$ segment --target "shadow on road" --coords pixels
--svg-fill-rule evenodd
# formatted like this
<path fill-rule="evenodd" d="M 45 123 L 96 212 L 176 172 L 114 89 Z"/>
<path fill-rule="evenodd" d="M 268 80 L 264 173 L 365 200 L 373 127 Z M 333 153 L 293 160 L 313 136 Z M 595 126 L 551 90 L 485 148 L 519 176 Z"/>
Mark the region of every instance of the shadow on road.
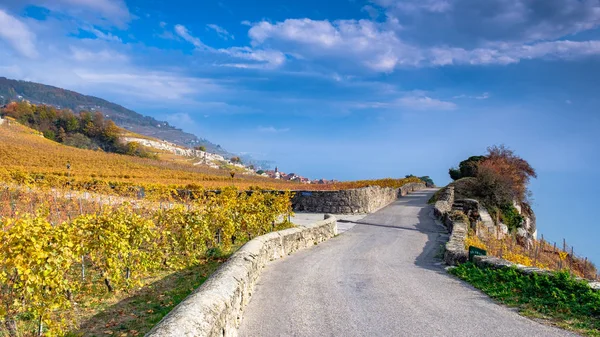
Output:
<path fill-rule="evenodd" d="M 387 207 L 412 207 L 419 208 L 417 216 L 417 223 L 413 226 L 405 226 L 381 224 L 374 221 L 369 221 L 369 216 L 357 221 L 345 220 L 337 220 L 341 223 L 352 223 L 358 226 L 369 226 L 395 229 L 403 231 L 416 231 L 427 235 L 427 241 L 421 252 L 415 260 L 415 265 L 430 270 L 446 274 L 441 264 L 443 256 L 443 245 L 448 241 L 448 233 L 446 229 L 435 222 L 432 214 L 433 206 L 426 203 L 435 191 L 432 190 L 421 190 L 400 198 L 395 202 L 378 212 L 386 212 Z"/>
<path fill-rule="evenodd" d="M 415 265 L 427 269 L 446 274 L 445 271 L 440 263 L 443 262 L 444 246 L 448 239 L 448 233 L 446 229 L 436 223 L 432 214 L 433 207 L 430 204 L 420 210 L 418 214 L 418 224 L 415 226 L 418 231 L 427 235 L 428 239 L 420 255 L 415 260 Z"/>

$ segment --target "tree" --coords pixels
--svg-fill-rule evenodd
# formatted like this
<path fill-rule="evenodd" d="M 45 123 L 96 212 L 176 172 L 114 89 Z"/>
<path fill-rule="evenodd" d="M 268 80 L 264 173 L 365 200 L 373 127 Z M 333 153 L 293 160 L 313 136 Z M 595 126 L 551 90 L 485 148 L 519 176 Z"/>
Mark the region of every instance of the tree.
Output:
<path fill-rule="evenodd" d="M 105 123 L 105 126 L 102 133 L 102 137 L 104 141 L 111 143 L 113 143 L 117 141 L 120 133 L 119 129 L 113 121 L 109 121 Z"/>
<path fill-rule="evenodd" d="M 461 161 L 458 168 L 450 168 L 449 173 L 450 177 L 454 180 L 456 180 L 467 177 L 473 177 L 477 176 L 477 172 L 479 164 L 482 161 L 487 158 L 484 156 L 472 156 L 467 159 L 462 161 Z"/>
<path fill-rule="evenodd" d="M 57 137 L 57 140 L 62 143 L 67 139 L 67 135 L 63 127 L 60 127 L 59 130 Z"/>
<path fill-rule="evenodd" d="M 498 146 L 492 146 L 488 148 L 488 157 L 482 162 L 480 166 L 493 171 L 508 180 L 514 199 L 521 203 L 526 202 L 529 194 L 528 187 L 531 178 L 537 178 L 537 173 L 527 161 L 517 155 L 511 150 L 503 145 Z"/>
<path fill-rule="evenodd" d="M 235 156 L 231 158 L 230 157 L 230 161 L 233 163 L 240 163 L 241 165 L 242 161 L 241 158 L 239 156 Z"/>
<path fill-rule="evenodd" d="M 198 146 L 194 148 L 196 150 L 206 152 L 206 147 L 204 146 Z"/>
<path fill-rule="evenodd" d="M 423 176 L 418 178 L 423 181 L 426 185 L 427 187 L 431 187 L 435 186 L 435 185 L 432 179 L 428 176 Z"/>

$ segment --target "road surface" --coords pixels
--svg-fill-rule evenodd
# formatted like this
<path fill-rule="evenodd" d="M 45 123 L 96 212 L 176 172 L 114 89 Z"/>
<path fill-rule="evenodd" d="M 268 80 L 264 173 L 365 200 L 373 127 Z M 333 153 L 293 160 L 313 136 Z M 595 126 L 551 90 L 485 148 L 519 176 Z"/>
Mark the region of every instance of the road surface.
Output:
<path fill-rule="evenodd" d="M 435 190 L 429 189 L 413 193 L 400 199 L 388 207 L 355 222 L 355 226 L 341 235 L 319 245 L 273 262 L 266 267 L 255 289 L 252 299 L 244 311 L 244 317 L 239 330 L 240 336 L 442 336 L 575 336 L 565 331 L 543 325 L 518 315 L 514 310 L 495 304 L 486 296 L 465 283 L 448 275 L 437 257 L 447 234 L 431 217 L 431 207 L 426 203 Z"/>

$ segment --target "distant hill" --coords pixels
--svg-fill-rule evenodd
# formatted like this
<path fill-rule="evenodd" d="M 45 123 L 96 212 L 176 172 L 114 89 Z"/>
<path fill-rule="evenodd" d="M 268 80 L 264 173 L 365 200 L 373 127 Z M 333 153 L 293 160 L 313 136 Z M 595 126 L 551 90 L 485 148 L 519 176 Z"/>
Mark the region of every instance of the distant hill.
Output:
<path fill-rule="evenodd" d="M 191 147 L 204 145 L 208 152 L 220 154 L 227 157 L 232 155 L 218 145 L 172 126 L 168 122 L 160 121 L 148 116 L 144 116 L 122 106 L 97 97 L 84 95 L 79 93 L 52 86 L 31 82 L 8 79 L 0 76 L 0 106 L 13 101 L 27 100 L 32 103 L 50 105 L 60 109 L 67 108 L 75 112 L 86 111 L 100 111 L 119 126 L 139 134 L 168 141 L 176 144 Z"/>

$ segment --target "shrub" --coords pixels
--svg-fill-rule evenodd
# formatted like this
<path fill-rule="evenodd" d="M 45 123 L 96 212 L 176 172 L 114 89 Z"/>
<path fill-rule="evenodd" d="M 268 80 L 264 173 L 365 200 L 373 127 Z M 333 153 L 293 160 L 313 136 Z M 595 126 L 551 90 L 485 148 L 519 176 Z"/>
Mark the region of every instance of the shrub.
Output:
<path fill-rule="evenodd" d="M 467 177 L 473 177 L 477 176 L 479 163 L 487 158 L 484 156 L 472 156 L 467 159 L 461 162 L 460 163 L 458 168 L 450 168 L 449 171 L 450 177 L 454 180 L 456 180 Z"/>
<path fill-rule="evenodd" d="M 501 217 L 503 223 L 507 225 L 510 231 L 512 232 L 523 225 L 525 219 L 517 210 L 512 203 L 510 204 L 505 204 L 500 207 Z"/>

